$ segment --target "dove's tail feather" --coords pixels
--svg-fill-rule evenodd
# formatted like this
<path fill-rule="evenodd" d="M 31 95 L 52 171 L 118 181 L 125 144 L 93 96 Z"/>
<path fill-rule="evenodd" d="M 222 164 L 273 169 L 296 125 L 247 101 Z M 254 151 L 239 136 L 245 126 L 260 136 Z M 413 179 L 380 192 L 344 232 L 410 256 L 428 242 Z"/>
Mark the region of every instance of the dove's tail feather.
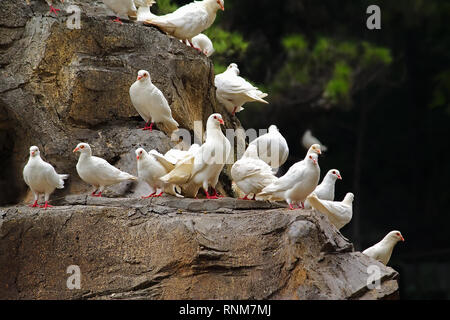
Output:
<path fill-rule="evenodd" d="M 262 98 L 264 98 L 268 96 L 268 94 L 266 93 L 264 93 L 258 90 L 253 90 L 245 93 L 247 96 L 256 101 L 258 101 L 262 103 L 269 104 L 267 101 Z"/>
<path fill-rule="evenodd" d="M 68 178 L 70 176 L 67 174 L 58 174 L 59 179 L 59 183 L 57 187 L 55 188 L 59 189 L 63 189 L 64 187 L 64 180 Z"/>

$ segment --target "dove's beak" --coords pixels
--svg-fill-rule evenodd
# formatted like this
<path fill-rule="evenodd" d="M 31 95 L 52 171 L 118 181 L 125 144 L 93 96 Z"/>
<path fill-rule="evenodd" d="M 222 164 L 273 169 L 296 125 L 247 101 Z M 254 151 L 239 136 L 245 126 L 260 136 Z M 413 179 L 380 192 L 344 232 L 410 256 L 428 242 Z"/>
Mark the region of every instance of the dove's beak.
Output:
<path fill-rule="evenodd" d="M 220 5 L 222 11 L 226 10 L 225 9 L 223 5 Z"/>
<path fill-rule="evenodd" d="M 140 159 L 139 155 L 135 158 L 138 160 Z"/>
<path fill-rule="evenodd" d="M 401 237 L 401 241 L 404 242 L 405 240 L 402 235 Z"/>
<path fill-rule="evenodd" d="M 224 125 L 224 121 L 222 119 L 218 119 L 219 123 L 222 125 Z"/>
<path fill-rule="evenodd" d="M 341 175 L 339 175 L 337 176 L 339 180 L 343 180 L 342 179 Z"/>
<path fill-rule="evenodd" d="M 32 151 L 31 154 L 33 157 L 35 155 L 35 151 Z"/>
<path fill-rule="evenodd" d="M 138 76 L 137 79 L 138 81 L 142 79 L 143 77 L 142 76 Z"/>
<path fill-rule="evenodd" d="M 74 154 L 76 152 L 80 150 L 79 149 L 77 146 L 73 151 Z"/>
<path fill-rule="evenodd" d="M 322 154 L 321 150 L 318 150 L 318 154 L 321 155 Z"/>

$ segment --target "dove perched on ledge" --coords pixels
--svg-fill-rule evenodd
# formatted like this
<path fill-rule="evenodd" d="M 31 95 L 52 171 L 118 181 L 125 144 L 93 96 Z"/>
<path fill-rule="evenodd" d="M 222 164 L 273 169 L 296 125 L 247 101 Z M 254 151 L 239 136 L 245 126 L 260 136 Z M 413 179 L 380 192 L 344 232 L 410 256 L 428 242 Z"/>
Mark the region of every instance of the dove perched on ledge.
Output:
<path fill-rule="evenodd" d="M 309 149 L 313 144 L 317 144 L 321 145 L 322 151 L 322 152 L 326 152 L 327 151 L 327 147 L 322 144 L 317 138 L 313 136 L 311 130 L 306 130 L 302 138 L 302 143 L 305 149 Z"/>
<path fill-rule="evenodd" d="M 391 231 L 379 242 L 371 247 L 368 248 L 362 252 L 364 254 L 373 258 L 374 259 L 379 261 L 385 265 L 389 262 L 391 256 L 394 248 L 396 244 L 400 241 L 405 241 L 400 231 Z"/>
<path fill-rule="evenodd" d="M 23 177 L 25 182 L 30 188 L 34 195 L 34 203 L 31 207 L 38 207 L 39 194 L 45 194 L 45 205 L 40 207 L 47 209 L 47 207 L 51 207 L 48 203 L 49 197 L 57 187 L 59 189 L 64 189 L 64 179 L 66 179 L 70 176 L 66 174 L 57 174 L 53 166 L 40 158 L 40 152 L 38 147 L 32 146 L 30 149 L 30 156 L 28 161 L 23 170 Z"/>
<path fill-rule="evenodd" d="M 236 63 L 231 63 L 228 67 L 226 71 L 215 76 L 215 87 L 217 88 L 216 93 L 217 98 L 226 108 L 232 115 L 243 110 L 242 106 L 248 102 L 259 102 L 267 104 L 269 103 L 262 98 L 267 97 L 267 94 L 262 92 L 243 78 L 239 76 L 240 72 Z"/>
<path fill-rule="evenodd" d="M 205 0 L 201 1 L 195 1 L 179 8 L 172 13 L 161 16 L 155 16 L 155 15 L 144 21 L 147 24 L 156 26 L 168 34 L 181 40 L 184 42 L 187 41 L 193 46 L 192 42 L 192 38 L 209 28 L 215 21 L 217 10 L 224 10 L 224 0 Z"/>
<path fill-rule="evenodd" d="M 281 167 L 286 161 L 289 154 L 289 150 L 288 145 L 285 138 L 281 134 L 278 129 L 276 125 L 271 125 L 268 130 L 268 133 L 264 134 L 252 141 L 248 144 L 257 146 L 258 157 L 269 165 L 274 169 Z"/>
<path fill-rule="evenodd" d="M 339 202 L 337 201 L 333 201 L 323 200 L 319 199 L 315 193 L 313 193 L 306 199 L 308 199 L 312 207 L 328 217 L 329 221 L 339 230 L 351 221 L 352 217 L 352 205 L 354 198 L 353 193 L 347 193 L 343 201 Z"/>
<path fill-rule="evenodd" d="M 161 178 L 163 182 L 181 186 L 183 194 L 188 197 L 196 197 L 199 190 L 202 186 L 208 199 L 217 199 L 218 197 L 215 187 L 217 185 L 220 173 L 227 162 L 231 152 L 231 145 L 227 138 L 222 133 L 220 126 L 224 124 L 222 116 L 216 113 L 211 115 L 208 119 L 206 129 L 206 141 L 193 154 L 178 162 L 174 169 L 169 173 Z M 212 196 L 207 192 L 210 185 L 213 190 Z"/>
<path fill-rule="evenodd" d="M 317 153 L 308 153 L 303 161 L 298 162 L 291 167 L 286 174 L 268 186 L 264 188 L 258 196 L 268 196 L 277 199 L 284 199 L 288 204 L 291 210 L 294 210 L 292 203 L 297 204 L 300 208 L 299 202 L 304 209 L 303 203 L 308 195 L 317 187 L 320 177 L 320 168 L 318 164 L 318 157 Z"/>
<path fill-rule="evenodd" d="M 161 123 L 166 126 L 169 134 L 178 129 L 179 124 L 173 119 L 171 109 L 166 99 L 163 94 L 152 82 L 149 72 L 141 69 L 138 73 L 137 79 L 131 86 L 129 92 L 132 103 L 139 114 L 147 122 L 143 130 L 147 130 L 152 131 L 154 123 Z M 148 125 L 151 120 L 151 126 Z"/>
<path fill-rule="evenodd" d="M 272 173 L 271 167 L 265 162 L 258 158 L 257 150 L 257 146 L 250 144 L 241 159 L 235 162 L 231 169 L 231 175 L 233 180 L 239 188 L 241 190 L 245 193 L 243 200 L 250 200 L 247 196 L 253 192 L 253 200 L 255 200 L 256 195 L 264 188 L 277 180 L 277 179 Z"/>
<path fill-rule="evenodd" d="M 193 38 L 192 39 L 192 43 L 194 47 L 195 48 L 202 52 L 208 57 L 209 57 L 215 52 L 212 41 L 205 34 L 201 33 Z"/>
<path fill-rule="evenodd" d="M 115 20 L 112 21 L 122 23 L 120 20 L 120 17 L 136 17 L 136 14 L 137 10 L 135 5 L 134 0 L 102 0 L 103 3 L 113 11 L 117 15 Z"/>
<path fill-rule="evenodd" d="M 174 190 L 174 185 L 167 185 L 159 179 L 165 175 L 172 170 L 175 166 L 173 164 L 166 160 L 164 156 L 155 150 L 151 150 L 148 154 L 143 148 L 139 148 L 134 152 L 136 153 L 137 163 L 138 177 L 149 185 L 152 191 L 150 195 L 146 197 L 141 198 L 161 197 L 164 191 L 165 191 L 176 196 L 178 196 Z"/>
<path fill-rule="evenodd" d="M 318 185 L 314 191 L 318 198 L 322 200 L 326 200 L 333 201 L 335 196 L 335 184 L 337 179 L 342 180 L 340 173 L 337 169 L 332 169 L 328 171 L 321 184 Z M 311 206 L 308 200 L 305 203 L 305 208 L 310 210 Z"/>
<path fill-rule="evenodd" d="M 158 17 L 152 13 L 150 9 L 152 5 L 156 3 L 156 1 L 154 0 L 134 0 L 135 5 L 137 8 L 137 21 L 141 22 L 147 20 L 155 18 L 155 17 Z"/>
<path fill-rule="evenodd" d="M 110 164 L 106 160 L 92 155 L 91 147 L 86 143 L 79 143 L 73 152 L 79 152 L 80 154 L 76 168 L 78 174 L 83 181 L 95 187 L 95 189 L 91 196 L 101 197 L 104 188 L 124 181 L 133 180 L 137 180 L 137 178 L 125 172 L 123 172 Z M 97 190 L 99 194 L 95 194 Z"/>

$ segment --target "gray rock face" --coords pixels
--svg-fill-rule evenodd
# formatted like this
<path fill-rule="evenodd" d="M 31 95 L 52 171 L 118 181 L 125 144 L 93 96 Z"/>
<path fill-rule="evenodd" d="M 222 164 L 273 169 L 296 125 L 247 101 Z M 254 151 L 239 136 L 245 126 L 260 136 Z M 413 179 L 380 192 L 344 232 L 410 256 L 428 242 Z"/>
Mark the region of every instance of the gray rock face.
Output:
<path fill-rule="evenodd" d="M 223 107 L 216 102 L 215 94 L 213 65 L 206 56 L 153 28 L 136 23 L 113 24 L 105 15 L 111 14 L 100 1 L 67 1 L 56 6 L 62 9 L 58 17 L 49 14 L 45 1 L 32 1 L 29 7 L 24 1 L 6 0 L 0 2 L 0 124 L 0 150 L 5 157 L 0 158 L 0 183 L 5 192 L 0 192 L 0 204 L 17 203 L 24 198 L 26 191 L 22 178 L 22 170 L 28 158 L 28 150 L 31 145 L 37 145 L 40 149 L 44 159 L 53 164 L 58 172 L 71 174 L 66 189 L 57 192 L 56 196 L 75 193 L 87 192 L 91 187 L 81 181 L 75 170 L 78 155 L 71 154 L 73 149 L 80 141 L 92 144 L 94 154 L 131 173 L 136 170 L 134 151 L 138 146 L 165 152 L 175 144 L 161 132 L 143 132 L 138 129 L 145 124 L 132 105 L 129 96 L 129 87 L 135 80 L 139 69 L 149 70 L 153 81 L 164 93 L 181 128 L 189 130 L 192 137 L 195 121 L 201 121 L 204 128 L 209 115 L 217 111 L 224 116 L 226 128 L 241 128 L 238 120 L 230 118 Z M 71 3 L 81 7 L 81 29 L 71 29 L 67 27 L 67 19 L 71 16 L 64 11 Z M 125 183 L 109 190 L 114 194 L 126 196 L 136 188 Z M 200 139 L 202 132 L 195 132 Z"/>
<path fill-rule="evenodd" d="M 7 207 L 0 210 L 0 267 L 0 299 L 276 299 L 378 299 L 395 297 L 398 291 L 397 272 L 353 250 L 353 246 L 330 224 L 311 211 L 300 210 L 290 211 L 283 205 L 226 198 L 218 200 L 179 199 L 171 197 L 148 200 L 95 198 L 83 196 L 70 196 L 59 201 L 59 206 L 46 211 L 20 206 Z M 65 284 L 69 276 L 66 272 L 69 265 L 78 265 L 81 271 L 81 290 L 68 290 Z M 380 287 L 370 290 L 367 286 L 369 265 L 379 267 Z"/>

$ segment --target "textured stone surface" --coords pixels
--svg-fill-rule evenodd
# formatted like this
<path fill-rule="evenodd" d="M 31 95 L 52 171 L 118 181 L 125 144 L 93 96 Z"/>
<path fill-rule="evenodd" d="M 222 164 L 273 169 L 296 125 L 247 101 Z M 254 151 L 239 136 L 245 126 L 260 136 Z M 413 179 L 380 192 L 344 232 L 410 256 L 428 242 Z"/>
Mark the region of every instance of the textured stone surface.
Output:
<path fill-rule="evenodd" d="M 0 210 L 0 299 L 130 299 L 380 299 L 395 296 L 398 289 L 397 272 L 353 250 L 353 246 L 324 218 L 310 211 L 300 210 L 290 211 L 283 205 L 232 199 L 211 200 L 177 199 L 172 197 L 149 200 L 96 198 L 81 196 L 70 196 L 59 200 L 60 207 L 51 208 L 46 211 L 20 206 L 7 207 Z M 68 290 L 66 268 L 70 265 L 79 265 L 82 274 L 81 290 Z M 380 267 L 381 285 L 379 289 L 368 290 L 366 286 L 368 276 L 367 267 L 372 264 Z"/>
<path fill-rule="evenodd" d="M 26 195 L 26 187 L 22 179 L 22 169 L 28 158 L 28 150 L 31 145 L 37 145 L 40 149 L 44 159 L 54 165 L 58 172 L 72 174 L 66 188 L 55 195 L 87 191 L 90 187 L 80 181 L 74 168 L 78 157 L 72 154 L 73 148 L 81 141 L 93 144 L 95 154 L 128 171 L 136 170 L 133 152 L 139 146 L 164 152 L 174 145 L 169 138 L 156 131 L 152 133 L 136 130 L 145 124 L 132 106 L 129 96 L 129 87 L 135 81 L 138 70 L 145 69 L 149 71 L 155 84 L 162 90 L 172 108 L 174 118 L 193 135 L 194 121 L 202 121 L 204 126 L 209 115 L 214 112 L 223 113 L 226 128 L 239 128 L 240 124 L 236 118 L 231 119 L 216 101 L 215 94 L 213 65 L 206 56 L 153 28 L 136 23 L 113 24 L 106 16 L 109 12 L 102 4 L 95 1 L 68 1 L 57 6 L 63 11 L 56 17 L 49 14 L 45 1 L 32 1 L 32 6 L 27 6 L 24 1 L 4 0 L 0 3 L 0 144 L 1 155 L 0 164 L 4 169 L 0 175 L 0 186 L 8 191 L 0 194 L 0 203 L 17 203 Z M 64 10 L 71 4 L 81 5 L 82 11 L 81 29 L 68 29 L 66 23 L 68 15 Z M 136 188 L 125 183 L 109 190 L 117 195 L 126 196 Z"/>

